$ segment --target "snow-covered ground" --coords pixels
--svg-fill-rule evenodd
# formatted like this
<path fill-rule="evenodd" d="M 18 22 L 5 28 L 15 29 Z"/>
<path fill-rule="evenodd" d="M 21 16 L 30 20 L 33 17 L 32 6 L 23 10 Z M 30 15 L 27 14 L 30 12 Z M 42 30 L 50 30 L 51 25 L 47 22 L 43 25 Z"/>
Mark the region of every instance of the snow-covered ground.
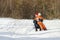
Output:
<path fill-rule="evenodd" d="M 47 31 L 41 30 L 43 31 L 38 31 L 36 32 L 34 27 L 33 20 L 31 19 L 20 19 L 6 18 L 0 18 L 0 40 L 60 40 L 60 20 L 59 19 L 49 20 L 44 20 L 43 22 L 47 28 L 48 30 Z"/>

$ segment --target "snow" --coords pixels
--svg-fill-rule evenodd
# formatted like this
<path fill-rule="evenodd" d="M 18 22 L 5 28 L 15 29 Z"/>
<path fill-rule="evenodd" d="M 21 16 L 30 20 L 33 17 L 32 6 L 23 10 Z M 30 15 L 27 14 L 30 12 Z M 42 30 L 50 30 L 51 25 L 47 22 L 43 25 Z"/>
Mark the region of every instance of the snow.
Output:
<path fill-rule="evenodd" d="M 31 19 L 20 19 L 6 18 L 0 18 L 0 40 L 41 40 L 39 39 L 44 40 L 60 40 L 60 34 L 59 36 L 60 32 L 60 19 L 48 20 L 44 20 L 43 22 L 47 28 L 48 30 L 47 31 L 41 30 L 43 31 L 38 31 L 36 32 L 34 27 L 33 20 Z"/>

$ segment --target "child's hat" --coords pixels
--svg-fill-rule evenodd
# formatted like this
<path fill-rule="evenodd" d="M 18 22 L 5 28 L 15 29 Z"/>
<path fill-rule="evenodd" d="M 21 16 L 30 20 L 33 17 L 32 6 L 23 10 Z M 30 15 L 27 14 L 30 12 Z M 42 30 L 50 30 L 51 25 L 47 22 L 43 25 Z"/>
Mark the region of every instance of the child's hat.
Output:
<path fill-rule="evenodd" d="M 39 16 L 41 16 L 41 13 L 38 13 Z"/>

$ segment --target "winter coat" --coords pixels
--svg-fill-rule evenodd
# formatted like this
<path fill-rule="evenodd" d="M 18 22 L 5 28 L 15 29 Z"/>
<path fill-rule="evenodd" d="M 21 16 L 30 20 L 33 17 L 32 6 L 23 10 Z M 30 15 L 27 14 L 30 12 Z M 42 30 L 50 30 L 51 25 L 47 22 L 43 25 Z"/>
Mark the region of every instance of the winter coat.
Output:
<path fill-rule="evenodd" d="M 33 21 L 35 28 L 40 28 L 39 25 L 38 25 L 36 20 L 33 20 Z"/>

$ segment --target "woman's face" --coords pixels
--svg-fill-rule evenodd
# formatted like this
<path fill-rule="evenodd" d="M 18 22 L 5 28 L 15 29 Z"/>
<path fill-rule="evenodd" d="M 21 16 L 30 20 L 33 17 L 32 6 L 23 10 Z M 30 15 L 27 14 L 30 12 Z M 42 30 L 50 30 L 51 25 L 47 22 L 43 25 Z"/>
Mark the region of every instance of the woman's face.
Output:
<path fill-rule="evenodd" d="M 38 15 L 35 15 L 36 18 Z"/>

